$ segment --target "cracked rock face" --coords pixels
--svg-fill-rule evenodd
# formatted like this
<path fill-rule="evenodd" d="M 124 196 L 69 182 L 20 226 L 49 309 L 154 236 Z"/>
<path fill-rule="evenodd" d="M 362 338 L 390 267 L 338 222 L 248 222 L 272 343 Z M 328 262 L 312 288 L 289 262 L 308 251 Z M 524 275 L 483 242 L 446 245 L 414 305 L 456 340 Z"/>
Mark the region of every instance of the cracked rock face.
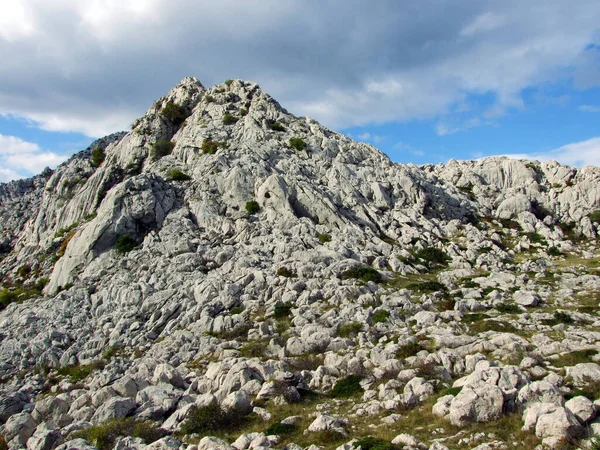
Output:
<path fill-rule="evenodd" d="M 351 448 L 355 439 L 397 436 L 396 443 L 417 448 L 513 448 L 504 435 L 477 431 L 477 423 L 519 423 L 511 432 L 518 444 L 560 446 L 564 439 L 585 439 L 596 428 L 596 384 L 600 381 L 598 316 L 600 255 L 597 248 L 600 213 L 600 169 L 497 158 L 420 166 L 396 164 L 375 148 L 327 129 L 311 119 L 293 116 L 254 83 L 234 80 L 206 89 L 197 79 L 187 77 L 151 107 L 128 131 L 102 138 L 57 168 L 33 178 L 0 185 L 0 378 L 0 431 L 10 448 L 208 448 Z M 98 441 L 98 432 L 111 428 L 109 441 Z M 451 434 L 451 425 L 471 429 Z"/>

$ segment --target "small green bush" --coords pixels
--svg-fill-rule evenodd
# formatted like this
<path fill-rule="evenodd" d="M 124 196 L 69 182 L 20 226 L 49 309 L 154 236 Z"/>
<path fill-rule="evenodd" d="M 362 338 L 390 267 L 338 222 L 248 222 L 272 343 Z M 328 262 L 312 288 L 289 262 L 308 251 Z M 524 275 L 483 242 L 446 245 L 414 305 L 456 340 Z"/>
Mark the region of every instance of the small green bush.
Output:
<path fill-rule="evenodd" d="M 290 278 L 296 278 L 297 276 L 298 275 L 286 267 L 282 267 L 277 270 L 277 275 L 280 276 Z"/>
<path fill-rule="evenodd" d="M 163 108 L 161 111 L 161 115 L 170 121 L 176 126 L 180 125 L 184 122 L 187 117 L 186 110 L 182 106 L 175 103 L 170 100 Z"/>
<path fill-rule="evenodd" d="M 279 319 L 281 319 L 289 317 L 291 313 L 291 310 L 293 306 L 290 302 L 285 302 L 287 303 L 277 303 L 274 308 L 274 318 Z"/>
<path fill-rule="evenodd" d="M 527 236 L 531 243 L 541 244 L 543 245 L 547 245 L 547 242 L 545 238 L 538 233 L 528 233 Z"/>
<path fill-rule="evenodd" d="M 223 83 L 228 86 L 230 86 L 233 82 L 232 78 L 227 80 Z"/>
<path fill-rule="evenodd" d="M 299 429 L 298 425 L 292 424 L 285 424 L 280 422 L 276 422 L 269 426 L 265 431 L 265 435 L 269 436 L 272 435 L 283 436 L 291 434 L 295 432 Z"/>
<path fill-rule="evenodd" d="M 381 274 L 375 269 L 371 267 L 367 266 L 361 266 L 363 267 L 358 267 L 347 270 L 340 274 L 340 278 L 343 280 L 350 279 L 358 279 L 366 283 L 367 282 L 372 281 L 379 284 L 382 280 Z"/>
<path fill-rule="evenodd" d="M 4 309 L 4 308 L 18 299 L 18 295 L 17 292 L 9 290 L 10 289 L 2 289 L 0 292 L 0 310 Z"/>
<path fill-rule="evenodd" d="M 554 311 L 552 319 L 545 319 L 541 322 L 546 325 L 553 326 L 559 324 L 573 324 L 574 320 L 571 315 L 563 311 Z"/>
<path fill-rule="evenodd" d="M 337 330 L 337 336 L 342 337 L 347 337 L 356 336 L 362 329 L 362 324 L 357 322 L 352 322 L 339 326 Z"/>
<path fill-rule="evenodd" d="M 326 243 L 331 241 L 331 235 L 327 234 L 318 234 L 318 240 L 322 243 Z"/>
<path fill-rule="evenodd" d="M 373 437 L 365 437 L 367 438 L 362 438 L 352 443 L 353 448 L 359 448 L 362 450 L 399 450 L 403 447 L 399 447 L 381 439 Z"/>
<path fill-rule="evenodd" d="M 180 431 L 185 435 L 194 434 L 198 434 L 202 437 L 215 432 L 232 431 L 240 428 L 247 420 L 242 416 L 237 413 L 223 410 L 217 405 L 211 404 L 211 405 L 200 407 L 195 407 L 190 410 L 183 423 Z"/>
<path fill-rule="evenodd" d="M 418 251 L 415 255 L 416 258 L 421 259 L 429 263 L 436 265 L 445 266 L 451 259 L 445 252 L 441 250 L 436 248 L 429 247 Z"/>
<path fill-rule="evenodd" d="M 236 123 L 237 122 L 237 118 L 235 118 L 232 114 L 228 113 L 225 113 L 222 118 L 222 123 L 225 125 L 231 125 Z"/>
<path fill-rule="evenodd" d="M 57 375 L 69 377 L 73 382 L 78 382 L 83 380 L 89 376 L 93 372 L 104 368 L 105 362 L 101 360 L 93 362 L 89 364 L 84 365 L 76 364 L 77 365 L 64 366 L 58 369 L 57 371 Z"/>
<path fill-rule="evenodd" d="M 553 246 L 548 249 L 548 255 L 551 256 L 560 256 L 563 254 L 560 250 L 560 249 L 555 246 Z"/>
<path fill-rule="evenodd" d="M 158 160 L 165 156 L 170 155 L 172 151 L 175 146 L 174 142 L 166 140 L 159 140 L 154 143 L 150 151 L 150 157 L 154 160 Z"/>
<path fill-rule="evenodd" d="M 279 132 L 284 132 L 286 129 L 283 125 L 278 122 L 273 122 L 269 124 L 269 129 Z"/>
<path fill-rule="evenodd" d="M 112 419 L 104 423 L 81 430 L 77 431 L 73 434 L 73 438 L 81 438 L 86 440 L 92 444 L 100 450 L 108 450 L 113 448 L 117 438 L 127 436 L 135 437 L 143 439 L 146 444 L 150 444 L 165 436 L 167 434 L 157 426 L 154 422 L 150 421 L 137 422 L 132 418 L 125 418 L 121 419 Z"/>
<path fill-rule="evenodd" d="M 259 212 L 260 210 L 260 206 L 257 201 L 251 200 L 247 201 L 245 206 L 246 210 L 249 214 L 255 214 Z"/>
<path fill-rule="evenodd" d="M 124 235 L 120 236 L 115 246 L 115 250 L 119 253 L 124 254 L 129 252 L 135 248 L 139 244 L 127 234 Z"/>
<path fill-rule="evenodd" d="M 267 343 L 260 341 L 249 342 L 244 344 L 239 350 L 241 356 L 249 358 L 260 358 L 263 354 L 267 346 Z"/>
<path fill-rule="evenodd" d="M 205 139 L 202 144 L 201 147 L 203 153 L 206 154 L 215 154 L 220 146 L 220 142 L 211 140 L 209 139 Z"/>
<path fill-rule="evenodd" d="M 512 303 L 501 303 L 497 305 L 496 304 L 495 309 L 502 313 L 512 314 L 521 312 L 521 308 L 517 305 Z"/>
<path fill-rule="evenodd" d="M 386 310 L 377 310 L 373 315 L 372 320 L 372 324 L 374 325 L 387 321 L 390 315 L 390 313 Z"/>
<path fill-rule="evenodd" d="M 329 393 L 330 396 L 334 398 L 342 398 L 351 397 L 357 394 L 360 394 L 364 392 L 364 390 L 360 384 L 361 380 L 361 377 L 356 375 L 352 375 L 347 377 L 336 382 L 336 383 Z"/>
<path fill-rule="evenodd" d="M 239 109 L 239 113 L 241 117 L 245 117 L 248 113 L 247 109 L 241 108 Z"/>
<path fill-rule="evenodd" d="M 29 265 L 23 265 L 17 270 L 17 274 L 19 277 L 26 278 L 31 274 L 31 266 Z"/>
<path fill-rule="evenodd" d="M 302 140 L 303 139 L 296 137 L 294 137 L 289 139 L 289 144 L 291 148 L 300 151 L 304 150 L 308 147 L 307 146 L 306 142 Z"/>
<path fill-rule="evenodd" d="M 416 283 L 412 283 L 407 286 L 407 289 L 424 293 L 429 292 L 435 292 L 440 291 L 444 292 L 447 290 L 444 285 L 436 281 L 426 281 L 424 282 Z"/>
<path fill-rule="evenodd" d="M 92 151 L 91 156 L 91 162 L 92 166 L 97 167 L 99 167 L 105 159 L 105 154 L 104 150 L 100 147 L 97 147 Z"/>
<path fill-rule="evenodd" d="M 419 342 L 409 342 L 403 345 L 402 345 L 400 349 L 396 352 L 396 357 L 400 359 L 404 359 L 409 357 L 414 356 L 419 352 L 426 348 Z"/>
<path fill-rule="evenodd" d="M 175 169 L 170 169 L 167 174 L 167 176 L 170 180 L 177 181 L 186 181 L 191 179 L 191 177 L 185 173 L 180 170 L 181 169 L 173 168 Z"/>
<path fill-rule="evenodd" d="M 590 221 L 596 223 L 600 223 L 600 209 L 594 211 L 589 215 Z"/>
<path fill-rule="evenodd" d="M 462 390 L 462 386 L 458 387 L 454 387 L 448 388 L 442 391 L 442 395 L 451 395 L 455 396 L 459 394 Z"/>

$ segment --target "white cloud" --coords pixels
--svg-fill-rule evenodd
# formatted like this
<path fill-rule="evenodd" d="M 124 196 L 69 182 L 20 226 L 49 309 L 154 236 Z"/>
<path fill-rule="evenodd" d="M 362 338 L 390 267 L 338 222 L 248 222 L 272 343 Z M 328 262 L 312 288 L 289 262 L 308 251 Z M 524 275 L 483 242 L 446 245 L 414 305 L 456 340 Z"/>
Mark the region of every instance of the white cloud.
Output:
<path fill-rule="evenodd" d="M 20 154 L 27 154 L 37 152 L 41 150 L 37 144 L 25 141 L 17 137 L 13 136 L 8 136 L 0 134 L 0 156 Z"/>
<path fill-rule="evenodd" d="M 576 7 L 561 0 L 504 1 L 464 0 L 459 7 L 449 2 L 422 0 L 416 9 L 412 3 L 381 0 L 374 5 L 358 0 L 347 0 L 342 8 L 335 2 L 304 2 L 300 0 L 224 0 L 216 2 L 153 0 L 21 0 L 3 5 L 0 24 L 0 114 L 11 113 L 31 120 L 48 130 L 79 131 L 93 137 L 127 127 L 131 121 L 184 76 L 195 75 L 207 86 L 231 77 L 255 80 L 292 112 L 313 116 L 328 126 L 339 128 L 394 121 L 443 118 L 447 130 L 460 129 L 463 121 L 496 117 L 516 108 L 524 108 L 521 90 L 558 80 L 574 78 L 579 87 L 592 86 L 597 80 L 597 55 L 588 45 L 597 41 L 600 4 L 594 0 L 581 0 Z M 494 104 L 471 102 L 473 95 L 492 95 Z M 469 117 L 452 118 L 464 114 L 467 103 Z"/>
<path fill-rule="evenodd" d="M 38 144 L 26 141 L 14 136 L 0 135 L 0 181 L 3 182 L 26 177 L 40 173 L 45 167 L 49 167 L 53 168 L 67 159 L 67 155 L 62 155 L 47 151 L 43 151 Z"/>
<path fill-rule="evenodd" d="M 0 167 L 0 182 L 7 182 L 18 179 L 25 178 L 25 176 L 18 173 L 12 170 Z"/>
<path fill-rule="evenodd" d="M 577 108 L 581 111 L 593 113 L 597 113 L 600 112 L 600 106 L 592 105 L 582 105 Z"/>
<path fill-rule="evenodd" d="M 589 165 L 600 166 L 600 137 L 595 137 L 587 140 L 565 145 L 548 152 L 511 154 L 495 155 L 496 156 L 504 156 L 517 159 L 527 159 L 543 161 L 547 161 L 554 160 L 566 165 L 583 167 Z"/>

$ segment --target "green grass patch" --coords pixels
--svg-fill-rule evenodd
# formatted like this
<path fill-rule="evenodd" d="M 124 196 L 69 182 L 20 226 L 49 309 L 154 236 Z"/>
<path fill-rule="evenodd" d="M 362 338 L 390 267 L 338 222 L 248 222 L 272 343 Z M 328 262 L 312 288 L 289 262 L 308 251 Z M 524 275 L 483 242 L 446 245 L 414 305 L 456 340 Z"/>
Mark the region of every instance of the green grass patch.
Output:
<path fill-rule="evenodd" d="M 347 270 L 340 274 L 340 278 L 343 280 L 350 279 L 356 279 L 366 282 L 372 281 L 379 284 L 382 280 L 382 275 L 375 269 L 369 266 L 361 266 L 363 267 L 358 267 Z"/>
<path fill-rule="evenodd" d="M 85 365 L 81 365 L 79 364 L 67 366 L 62 367 L 57 370 L 57 374 L 61 376 L 68 377 L 74 382 L 78 382 L 83 380 L 96 370 L 102 370 L 105 366 L 105 361 L 99 360 Z"/>
<path fill-rule="evenodd" d="M 387 321 L 390 315 L 389 311 L 385 310 L 377 310 L 373 315 L 372 320 L 372 324 L 374 325 Z"/>
<path fill-rule="evenodd" d="M 151 421 L 136 421 L 132 418 L 126 418 L 122 419 L 113 419 L 101 424 L 92 426 L 92 427 L 77 431 L 70 436 L 74 439 L 81 438 L 89 442 L 100 450 L 108 450 L 113 448 L 116 441 L 119 437 L 129 436 L 143 439 L 146 444 L 150 444 L 165 436 L 165 432 L 159 428 L 157 424 Z"/>
<path fill-rule="evenodd" d="M 351 322 L 346 324 L 339 326 L 337 330 L 337 336 L 346 338 L 347 337 L 353 337 L 357 335 L 362 330 L 363 324 L 356 322 Z"/>
<path fill-rule="evenodd" d="M 360 384 L 362 378 L 356 375 L 351 375 L 336 382 L 336 383 L 329 393 L 330 396 L 334 398 L 346 398 L 351 397 L 355 395 L 361 394 L 365 391 Z"/>

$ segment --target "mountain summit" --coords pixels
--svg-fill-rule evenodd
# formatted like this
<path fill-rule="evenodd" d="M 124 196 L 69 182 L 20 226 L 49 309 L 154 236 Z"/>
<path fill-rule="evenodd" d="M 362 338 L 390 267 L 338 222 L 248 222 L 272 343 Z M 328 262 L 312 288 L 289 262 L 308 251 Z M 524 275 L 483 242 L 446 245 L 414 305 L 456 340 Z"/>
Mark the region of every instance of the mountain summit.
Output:
<path fill-rule="evenodd" d="M 373 146 L 356 142 L 311 120 L 291 115 L 255 83 L 232 79 L 206 90 L 196 78 L 185 78 L 132 125 L 131 131 L 103 138 L 53 171 L 0 186 L 0 268 L 2 273 L 0 351 L 0 420 L 10 448 L 168 448 L 229 449 L 266 448 L 334 448 L 358 438 L 361 448 L 465 448 L 495 440 L 534 446 L 541 442 L 559 448 L 564 439 L 585 438 L 595 417 L 596 392 L 584 391 L 600 382 L 598 318 L 600 190 L 600 167 L 572 168 L 558 164 L 497 158 L 421 166 L 396 164 Z M 496 421 L 509 433 L 475 437 L 478 428 L 453 429 Z"/>

